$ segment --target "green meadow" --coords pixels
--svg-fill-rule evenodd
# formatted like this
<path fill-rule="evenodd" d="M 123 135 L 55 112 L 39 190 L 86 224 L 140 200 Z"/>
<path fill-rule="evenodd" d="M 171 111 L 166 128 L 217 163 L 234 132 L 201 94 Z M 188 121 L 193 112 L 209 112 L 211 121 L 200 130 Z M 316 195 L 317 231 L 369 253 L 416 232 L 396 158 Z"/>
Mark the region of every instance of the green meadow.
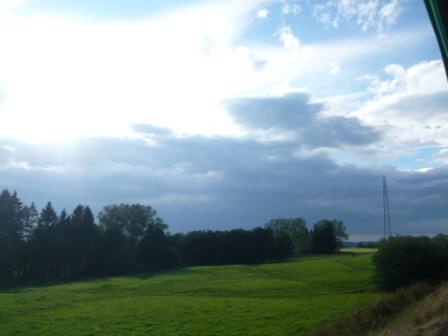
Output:
<path fill-rule="evenodd" d="M 96 279 L 39 286 L 22 287 L 0 291 L 0 335 L 195 335 L 307 335 L 322 322 L 334 319 L 349 313 L 355 309 L 376 300 L 381 294 L 376 291 L 370 279 L 373 272 L 370 254 L 347 254 L 330 256 L 308 257 L 275 264 L 192 267 L 150 274 Z"/>

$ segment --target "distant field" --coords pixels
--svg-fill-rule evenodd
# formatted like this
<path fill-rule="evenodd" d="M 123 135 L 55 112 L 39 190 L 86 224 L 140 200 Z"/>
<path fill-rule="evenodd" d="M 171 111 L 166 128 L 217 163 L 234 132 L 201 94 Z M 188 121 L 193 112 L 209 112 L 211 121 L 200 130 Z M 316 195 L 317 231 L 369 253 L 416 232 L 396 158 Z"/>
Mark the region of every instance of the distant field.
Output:
<path fill-rule="evenodd" d="M 234 266 L 194 267 L 143 276 L 116 277 L 47 286 L 0 291 L 0 335 L 202 335 L 306 335 L 324 320 L 336 318 L 376 299 L 380 294 L 375 291 L 370 280 L 372 272 L 371 255 L 344 255 L 312 257 L 295 260 L 285 263 L 250 266 L 240 265 Z"/>
<path fill-rule="evenodd" d="M 376 252 L 378 250 L 375 248 L 364 248 L 352 247 L 348 247 L 346 248 L 342 248 L 340 251 L 343 253 L 348 253 L 365 254 L 372 254 Z"/>

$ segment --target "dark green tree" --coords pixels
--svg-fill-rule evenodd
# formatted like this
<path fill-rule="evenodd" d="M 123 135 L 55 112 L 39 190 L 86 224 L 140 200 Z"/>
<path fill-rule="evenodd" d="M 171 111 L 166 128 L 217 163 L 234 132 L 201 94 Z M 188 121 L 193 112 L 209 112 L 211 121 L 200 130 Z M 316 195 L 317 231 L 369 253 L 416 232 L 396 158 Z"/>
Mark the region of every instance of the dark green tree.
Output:
<path fill-rule="evenodd" d="M 78 205 L 74 210 L 71 216 L 70 227 L 70 231 L 71 261 L 71 273 L 75 276 L 80 276 L 93 275 L 100 272 L 100 259 L 101 259 L 99 230 L 95 223 L 93 214 L 91 210 L 88 206 Z"/>
<path fill-rule="evenodd" d="M 167 237 L 162 228 L 154 226 L 149 226 L 144 237 L 140 242 L 139 247 L 139 256 L 141 264 L 146 271 L 149 271 L 163 269 L 176 267 L 180 265 L 180 256 L 176 249 L 169 245 Z"/>
<path fill-rule="evenodd" d="M 57 223 L 58 219 L 58 217 L 51 203 L 52 202 L 47 202 L 46 206 L 43 208 L 38 219 L 38 223 L 37 223 L 39 227 L 47 229 L 51 227 Z"/>
<path fill-rule="evenodd" d="M 29 241 L 27 253 L 29 265 L 26 276 L 31 277 L 46 278 L 54 275 L 55 264 L 54 229 L 58 221 L 58 217 L 50 202 L 42 209 L 37 222 L 37 226 L 32 233 Z"/>
<path fill-rule="evenodd" d="M 13 281 L 14 275 L 15 265 L 13 257 L 14 255 L 14 250 L 13 246 L 12 241 L 5 232 L 0 231 L 0 287 L 4 286 L 8 284 Z"/>
<path fill-rule="evenodd" d="M 11 193 L 7 190 L 3 190 L 0 195 L 0 286 L 8 283 L 14 279 L 20 271 L 21 260 L 23 247 L 24 223 L 23 205 L 18 197 L 16 192 Z"/>
<path fill-rule="evenodd" d="M 343 248 L 344 240 L 347 240 L 349 237 L 345 226 L 343 222 L 339 220 L 333 220 L 334 226 L 335 226 L 335 230 L 337 242 L 337 249 Z"/>
<path fill-rule="evenodd" d="M 167 229 L 167 226 L 160 217 L 157 216 L 157 212 L 150 206 L 146 206 L 139 204 L 121 204 L 117 205 L 110 205 L 105 207 L 99 214 L 100 225 L 106 230 L 118 230 L 128 237 L 136 240 L 143 238 L 148 227 L 152 227 L 159 228 L 163 230 Z"/>
<path fill-rule="evenodd" d="M 57 223 L 53 226 L 52 230 L 53 248 L 54 260 L 53 277 L 57 277 L 66 278 L 71 276 L 71 267 L 70 258 L 72 250 L 72 246 L 70 243 L 70 216 L 68 216 L 65 208 L 60 214 Z"/>
<path fill-rule="evenodd" d="M 306 221 L 302 218 L 281 218 L 277 219 L 273 219 L 268 222 L 265 227 L 273 230 L 276 235 L 280 232 L 284 232 L 287 233 L 293 242 L 294 250 L 294 255 L 302 255 L 310 252 L 311 248 L 311 238 L 310 233 L 306 225 Z"/>
<path fill-rule="evenodd" d="M 337 249 L 337 239 L 335 227 L 333 221 L 327 220 L 321 220 L 314 225 L 311 232 L 312 252 L 319 254 L 326 254 L 335 253 Z"/>
<path fill-rule="evenodd" d="M 313 229 L 311 232 L 311 238 L 312 252 L 314 253 L 323 254 L 336 253 L 343 244 L 343 240 L 348 238 L 348 234 L 346 233 L 346 229 L 342 221 L 338 220 L 328 220 L 324 219 L 314 224 Z"/>
<path fill-rule="evenodd" d="M 23 222 L 22 239 L 25 240 L 29 240 L 33 231 L 37 226 L 39 217 L 39 214 L 35 206 L 34 202 L 32 202 L 30 206 L 25 205 L 23 208 Z"/>
<path fill-rule="evenodd" d="M 164 232 L 168 227 L 161 218 L 157 216 L 157 212 L 152 207 L 139 204 L 116 204 L 104 207 L 99 214 L 100 227 L 103 234 L 103 243 L 104 251 L 108 252 L 103 254 L 103 262 L 106 268 L 113 274 L 119 274 L 138 269 L 139 261 L 143 252 L 139 242 L 148 237 L 148 232 L 158 229 Z"/>
<path fill-rule="evenodd" d="M 288 234 L 285 232 L 280 231 L 275 237 L 274 242 L 274 260 L 281 260 L 286 259 L 294 253 L 294 247 L 293 242 Z"/>

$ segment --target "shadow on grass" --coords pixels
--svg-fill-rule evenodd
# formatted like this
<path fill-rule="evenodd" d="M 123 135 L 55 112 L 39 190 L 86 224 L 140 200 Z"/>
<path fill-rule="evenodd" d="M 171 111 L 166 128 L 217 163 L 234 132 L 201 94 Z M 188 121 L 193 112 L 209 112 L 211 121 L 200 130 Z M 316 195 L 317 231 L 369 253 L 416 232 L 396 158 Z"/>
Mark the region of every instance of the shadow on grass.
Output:
<path fill-rule="evenodd" d="M 155 276 L 172 274 L 177 273 L 186 274 L 194 272 L 190 267 L 181 267 L 178 268 L 154 271 L 147 272 L 111 275 L 68 278 L 44 279 L 24 280 L 17 284 L 2 288 L 0 288 L 0 294 L 5 293 L 19 293 L 24 290 L 31 288 L 43 288 L 61 285 L 67 285 L 77 283 L 88 283 L 92 284 L 106 282 L 112 279 L 121 278 L 128 278 L 142 280 L 146 280 Z"/>
<path fill-rule="evenodd" d="M 200 265 L 188 266 L 170 269 L 149 271 L 145 272 L 136 272 L 125 274 L 80 277 L 70 278 L 39 279 L 27 280 L 23 280 L 16 284 L 5 287 L 0 289 L 0 294 L 5 293 L 17 293 L 30 288 L 44 288 L 53 286 L 73 284 L 76 283 L 85 283 L 89 282 L 91 284 L 105 282 L 115 278 L 128 278 L 142 280 L 146 280 L 152 277 L 173 274 L 181 274 L 183 275 L 197 272 L 201 270 L 201 268 L 229 266 L 256 266 L 261 264 L 259 263 L 255 264 L 238 264 L 216 265 Z M 289 260 L 277 262 L 275 264 L 288 262 Z M 267 263 L 271 265 L 275 263 Z"/>
<path fill-rule="evenodd" d="M 17 293 L 30 288 L 44 288 L 54 286 L 65 285 L 77 283 L 88 283 L 92 284 L 104 282 L 117 278 L 126 278 L 144 280 L 157 276 L 173 274 L 184 274 L 196 273 L 199 271 L 213 267 L 217 267 L 217 268 L 225 266 L 236 267 L 255 267 L 261 265 L 268 265 L 281 264 L 300 261 L 315 257 L 336 256 L 346 256 L 352 254 L 351 252 L 342 252 L 335 254 L 330 254 L 326 255 L 322 254 L 312 254 L 294 257 L 288 259 L 263 263 L 241 264 L 208 265 L 193 265 L 170 269 L 141 272 L 136 272 L 125 274 L 108 275 L 68 278 L 41 279 L 23 280 L 18 283 L 6 287 L 0 288 L 0 294 L 5 293 Z M 358 255 L 367 255 L 364 253 L 359 253 Z"/>

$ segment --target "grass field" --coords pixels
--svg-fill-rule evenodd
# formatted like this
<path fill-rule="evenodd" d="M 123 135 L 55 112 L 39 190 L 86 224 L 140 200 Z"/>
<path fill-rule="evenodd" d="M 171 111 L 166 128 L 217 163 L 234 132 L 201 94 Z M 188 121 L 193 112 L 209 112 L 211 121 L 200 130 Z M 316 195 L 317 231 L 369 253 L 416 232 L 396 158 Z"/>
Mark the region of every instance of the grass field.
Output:
<path fill-rule="evenodd" d="M 347 248 L 343 248 L 339 251 L 342 253 L 363 254 L 374 254 L 377 250 L 377 248 L 351 247 L 345 247 Z"/>
<path fill-rule="evenodd" d="M 283 263 L 251 266 L 240 265 L 234 266 L 194 267 L 142 276 L 134 276 L 107 278 L 36 287 L 19 288 L 0 292 L 0 335 L 196 335 L 307 335 L 321 322 L 339 317 L 378 298 L 381 294 L 376 292 L 370 280 L 372 272 L 371 255 L 343 255 L 302 258 Z"/>

